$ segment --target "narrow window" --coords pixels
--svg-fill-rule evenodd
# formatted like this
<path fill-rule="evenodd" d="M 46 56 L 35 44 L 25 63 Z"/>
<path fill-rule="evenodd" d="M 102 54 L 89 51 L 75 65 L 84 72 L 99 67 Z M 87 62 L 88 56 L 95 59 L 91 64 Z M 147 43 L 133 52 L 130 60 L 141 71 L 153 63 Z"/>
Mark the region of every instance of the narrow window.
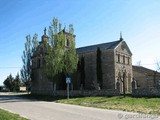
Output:
<path fill-rule="evenodd" d="M 118 54 L 118 63 L 120 63 L 120 54 Z"/>
<path fill-rule="evenodd" d="M 125 56 L 123 56 L 123 62 L 125 65 Z"/>
<path fill-rule="evenodd" d="M 128 56 L 128 66 L 130 63 L 130 58 Z"/>
<path fill-rule="evenodd" d="M 137 85 L 137 87 L 140 87 L 139 81 L 136 81 Z"/>
<path fill-rule="evenodd" d="M 41 61 L 42 60 L 38 59 L 38 68 L 40 68 Z"/>

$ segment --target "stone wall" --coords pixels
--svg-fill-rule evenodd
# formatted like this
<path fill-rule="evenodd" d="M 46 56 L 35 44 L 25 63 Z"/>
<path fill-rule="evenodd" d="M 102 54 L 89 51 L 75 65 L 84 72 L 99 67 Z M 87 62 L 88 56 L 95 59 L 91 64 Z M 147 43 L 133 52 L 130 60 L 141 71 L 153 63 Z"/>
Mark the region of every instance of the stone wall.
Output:
<path fill-rule="evenodd" d="M 122 94 L 123 92 L 123 84 L 122 80 L 123 76 L 123 73 L 125 73 L 125 80 L 124 78 L 125 84 L 125 90 L 127 93 L 131 93 L 131 81 L 133 76 L 132 71 L 132 54 L 129 49 L 126 43 L 124 41 L 120 43 L 115 50 L 114 57 L 113 57 L 115 62 L 114 69 L 115 67 L 114 73 L 115 71 L 115 83 L 116 83 L 118 79 L 120 83 L 120 88 Z"/>
<path fill-rule="evenodd" d="M 137 83 L 137 88 L 143 89 L 152 88 L 158 88 L 160 85 L 160 81 L 159 83 L 160 77 L 160 73 L 149 69 L 141 66 L 133 66 L 133 76 Z"/>
<path fill-rule="evenodd" d="M 117 89 L 111 90 L 112 89 L 108 90 L 71 90 L 70 92 L 70 96 L 74 97 L 81 96 L 119 96 L 120 94 L 118 90 Z M 55 96 L 67 96 L 67 91 L 65 90 L 59 90 L 55 92 Z"/>
<path fill-rule="evenodd" d="M 150 88 L 148 89 L 132 89 L 132 96 L 135 97 L 160 97 L 160 89 L 154 88 Z"/>
<path fill-rule="evenodd" d="M 34 73 L 33 79 L 31 83 L 31 93 L 34 94 L 42 94 L 40 93 L 45 94 L 51 94 L 53 89 L 53 83 L 49 81 L 46 77 L 42 75 L 43 73 L 41 69 L 35 69 L 37 70 L 33 70 L 33 74 Z"/>
<path fill-rule="evenodd" d="M 34 95 L 53 95 L 53 91 L 49 88 L 45 89 L 35 89 L 31 91 L 31 94 Z"/>
<path fill-rule="evenodd" d="M 102 84 L 102 89 L 115 89 L 115 79 L 114 75 L 115 77 L 114 66 L 114 53 L 113 49 L 109 49 L 111 50 L 103 50 L 102 53 L 102 59 L 101 57 L 102 63 L 102 73 L 103 77 Z"/>
<path fill-rule="evenodd" d="M 147 75 L 144 73 L 142 73 L 138 71 L 137 72 L 134 68 L 133 70 L 133 76 L 137 83 L 137 88 L 144 89 L 146 89 L 148 87 L 147 80 Z"/>
<path fill-rule="evenodd" d="M 94 52 L 91 52 L 84 54 L 85 64 L 85 89 L 90 90 L 94 90 L 98 88 L 97 85 L 97 81 L 96 66 L 96 53 Z"/>
<path fill-rule="evenodd" d="M 111 90 L 112 89 L 108 90 L 70 90 L 70 95 L 71 97 L 86 96 L 119 96 L 120 94 L 120 93 L 117 89 Z M 56 90 L 55 92 L 50 90 L 51 89 L 46 90 L 38 89 L 40 90 L 36 90 L 31 93 L 31 94 L 38 95 L 46 95 L 61 96 L 67 96 L 67 91 L 65 90 Z"/>
<path fill-rule="evenodd" d="M 108 50 L 100 49 L 102 53 L 101 55 L 102 65 L 102 88 L 100 89 L 115 89 L 115 80 L 114 63 L 114 50 L 112 49 Z M 85 60 L 85 89 L 88 90 L 98 90 L 99 85 L 97 79 L 97 74 L 96 70 L 97 64 L 97 51 L 93 51 L 95 52 L 87 52 L 83 54 L 79 54 L 79 58 L 81 58 L 83 56 Z"/>

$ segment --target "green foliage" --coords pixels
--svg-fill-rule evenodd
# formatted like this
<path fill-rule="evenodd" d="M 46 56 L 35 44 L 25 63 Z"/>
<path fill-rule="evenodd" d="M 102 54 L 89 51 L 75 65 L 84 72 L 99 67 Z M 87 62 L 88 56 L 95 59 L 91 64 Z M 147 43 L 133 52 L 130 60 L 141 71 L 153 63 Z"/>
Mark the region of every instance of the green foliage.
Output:
<path fill-rule="evenodd" d="M 31 69 L 32 63 L 32 58 L 33 52 L 35 52 L 38 45 L 37 35 L 36 33 L 33 37 L 32 41 L 31 38 L 31 36 L 29 35 L 26 36 L 26 39 L 25 48 L 23 52 L 22 59 L 23 65 L 21 71 L 21 78 L 25 85 L 26 85 L 28 91 L 29 89 L 32 76 L 32 67 Z"/>
<path fill-rule="evenodd" d="M 16 77 L 14 79 L 14 76 L 13 78 L 11 74 L 5 79 L 3 83 L 4 83 L 5 87 L 9 89 L 11 91 L 17 91 L 18 92 L 20 87 L 22 84 L 19 74 L 17 73 Z"/>
<path fill-rule="evenodd" d="M 32 56 L 35 51 L 36 51 L 39 44 L 38 39 L 38 35 L 35 33 L 33 37 L 31 46 L 32 50 Z"/>
<path fill-rule="evenodd" d="M 85 61 L 84 57 L 81 57 L 80 67 L 81 77 L 81 85 L 82 83 L 84 88 L 85 86 Z"/>
<path fill-rule="evenodd" d="M 101 60 L 101 51 L 99 47 L 98 46 L 97 53 L 97 80 L 101 88 L 102 88 L 102 78 L 103 80 L 102 75 L 102 67 L 101 63 L 102 65 Z"/>
<path fill-rule="evenodd" d="M 29 86 L 31 79 L 31 68 L 32 62 L 31 58 L 32 54 L 31 41 L 31 36 L 29 35 L 26 36 L 25 51 L 24 49 L 22 58 L 23 66 L 21 70 L 21 76 L 22 80 L 25 84 L 28 89 L 29 87 Z"/>
<path fill-rule="evenodd" d="M 13 91 L 14 85 L 13 83 L 14 79 L 11 74 L 4 80 L 3 84 L 5 85 L 6 89 L 7 88 L 11 91 Z"/>
<path fill-rule="evenodd" d="M 19 116 L 19 115 L 11 113 L 7 111 L 0 109 L 0 120 L 29 120 L 27 119 Z"/>
<path fill-rule="evenodd" d="M 13 87 L 14 90 L 12 91 L 17 91 L 17 93 L 20 89 L 21 84 L 22 86 L 19 74 L 17 72 L 17 74 L 14 80 L 13 84 L 14 88 Z"/>
<path fill-rule="evenodd" d="M 74 37 L 73 32 L 73 28 L 74 27 L 70 26 L 70 32 L 68 33 L 66 33 L 65 29 L 62 30 L 61 27 L 61 23 L 59 23 L 57 18 L 54 18 L 52 23 L 49 27 L 49 44 L 47 50 L 47 54 L 44 59 L 45 60 L 45 64 L 43 68 L 43 70 L 45 74 L 48 78 L 50 80 L 55 82 L 55 81 L 59 79 L 59 77 L 63 74 L 61 73 L 65 74 L 65 76 L 71 75 L 76 69 L 77 67 L 78 58 L 76 54 Z M 67 47 L 66 45 L 67 37 L 68 37 L 69 41 L 69 45 Z M 69 35 L 67 36 L 65 35 Z"/>
<path fill-rule="evenodd" d="M 141 98 L 125 97 L 121 97 L 117 96 L 119 97 L 86 97 L 76 98 L 72 98 L 68 100 L 66 99 L 58 100 L 55 102 L 62 103 L 73 104 L 78 105 L 90 107 L 94 107 L 98 108 L 109 109 L 120 110 L 132 112 L 136 112 L 150 114 L 160 114 L 160 109 L 159 111 L 160 105 L 160 98 Z"/>
<path fill-rule="evenodd" d="M 69 33 L 71 34 L 70 39 L 70 43 L 68 47 L 67 46 L 67 50 L 65 50 L 64 54 L 64 58 L 63 63 L 64 61 L 63 65 L 64 63 L 63 72 L 64 72 L 66 76 L 70 76 L 75 70 L 76 72 L 78 61 L 78 57 L 76 53 L 75 43 L 73 35 L 73 33 Z"/>

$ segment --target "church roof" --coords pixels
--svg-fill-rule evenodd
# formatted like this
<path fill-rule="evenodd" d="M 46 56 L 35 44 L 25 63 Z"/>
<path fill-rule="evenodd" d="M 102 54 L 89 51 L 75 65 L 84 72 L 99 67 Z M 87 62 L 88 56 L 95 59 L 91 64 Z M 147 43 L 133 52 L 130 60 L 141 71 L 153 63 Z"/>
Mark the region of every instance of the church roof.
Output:
<path fill-rule="evenodd" d="M 100 44 L 94 45 L 83 47 L 77 48 L 76 51 L 78 53 L 83 53 L 96 51 L 98 47 L 102 49 L 113 49 L 122 41 L 120 40 L 116 41 Z"/>
<path fill-rule="evenodd" d="M 152 70 L 148 68 L 146 68 L 142 66 L 135 66 L 133 65 L 132 67 L 133 71 L 138 71 L 136 72 L 147 74 L 152 75 L 156 72 L 156 74 L 160 76 L 160 73 L 156 71 L 154 70 Z"/>

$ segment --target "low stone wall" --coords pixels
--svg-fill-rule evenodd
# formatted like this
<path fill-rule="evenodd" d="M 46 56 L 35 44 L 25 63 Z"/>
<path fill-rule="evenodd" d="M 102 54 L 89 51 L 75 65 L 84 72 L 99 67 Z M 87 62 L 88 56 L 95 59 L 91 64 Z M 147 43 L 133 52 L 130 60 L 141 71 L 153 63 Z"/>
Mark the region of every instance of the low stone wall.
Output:
<path fill-rule="evenodd" d="M 31 94 L 36 95 L 53 95 L 53 91 L 50 89 L 38 89 L 36 90 L 31 90 Z"/>
<path fill-rule="evenodd" d="M 132 89 L 132 96 L 135 97 L 160 97 L 160 89 L 152 88 L 148 88 L 150 89 Z"/>
<path fill-rule="evenodd" d="M 120 94 L 120 92 L 116 89 L 109 89 L 107 90 L 71 90 L 69 91 L 70 95 L 70 96 L 74 97 L 79 96 L 119 96 Z M 33 90 L 32 88 L 31 93 L 31 94 L 38 95 L 47 95 L 62 96 L 67 96 L 67 91 L 65 90 L 59 90 L 53 91 L 50 89 L 39 89 Z"/>
<path fill-rule="evenodd" d="M 116 89 L 114 90 L 71 90 L 70 92 L 70 96 L 74 97 L 79 96 L 119 96 L 120 94 L 120 92 Z M 58 90 L 53 94 L 56 96 L 67 96 L 67 91 L 65 90 Z"/>

